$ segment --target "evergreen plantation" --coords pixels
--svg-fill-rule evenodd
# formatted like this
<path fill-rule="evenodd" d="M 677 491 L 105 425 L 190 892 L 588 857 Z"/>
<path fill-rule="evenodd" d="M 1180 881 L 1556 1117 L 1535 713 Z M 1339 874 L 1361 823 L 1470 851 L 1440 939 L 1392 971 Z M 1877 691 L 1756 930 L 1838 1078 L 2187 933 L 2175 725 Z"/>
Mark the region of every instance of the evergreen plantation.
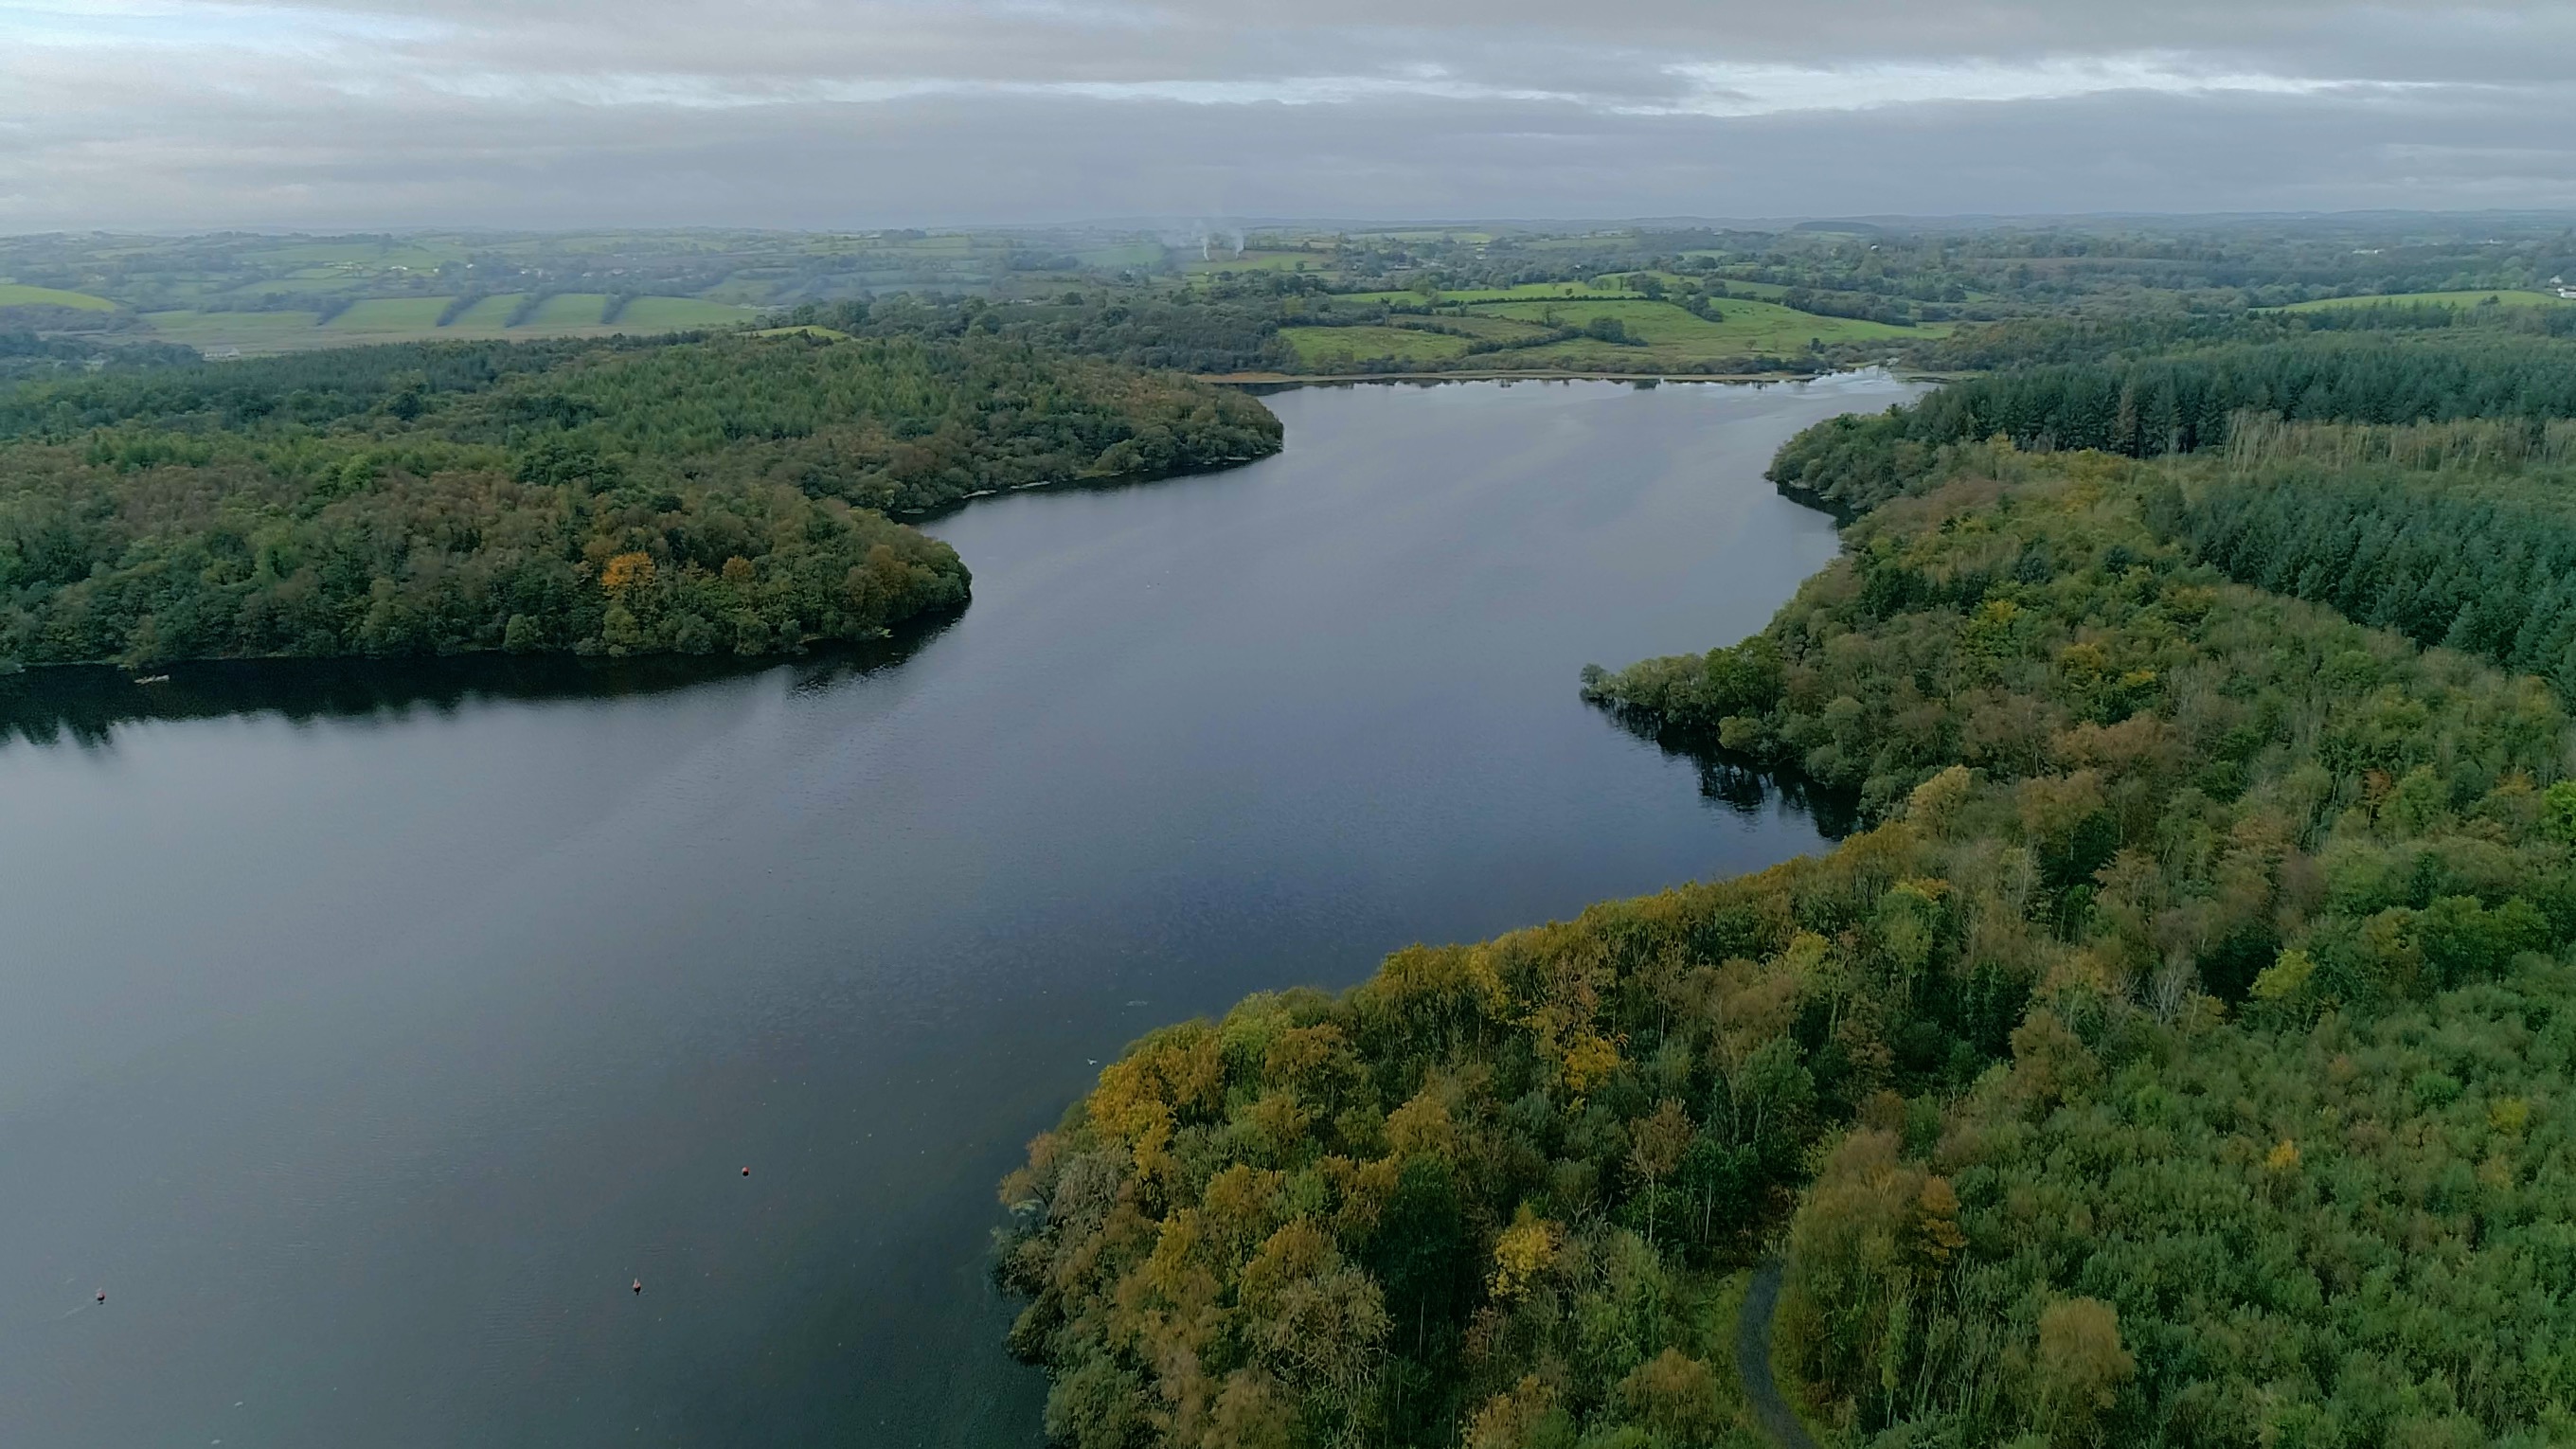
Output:
<path fill-rule="evenodd" d="M 2169 350 L 2151 348 L 2084 361 L 2035 363 L 1977 375 L 1877 417 L 1847 417 L 1801 436 L 1783 449 L 1770 474 L 1790 494 L 1846 516 L 1878 505 L 1930 470 L 1944 446 L 2001 437 L 2026 448 L 2100 451 L 2148 459 L 2223 446 L 2240 414 L 2258 420 L 2389 425 L 2490 418 L 2539 422 L 2576 418 L 2576 343 L 2553 313 L 2530 331 L 2416 329 L 2413 308 L 2363 309 L 2346 316 L 2389 323 L 2383 329 L 2280 333 L 2270 325 L 2228 327 L 2241 336 Z M 2042 352 L 2125 341 L 2120 329 L 1997 328 L 2003 342 L 1970 348 L 1973 355 L 2012 357 L 2017 339 Z"/>
<path fill-rule="evenodd" d="M 31 663 L 242 656 L 445 653 L 490 649 L 763 654 L 879 634 L 891 623 L 965 600 L 967 571 L 947 547 L 886 516 L 945 505 L 979 492 L 1078 478 L 1148 478 L 1275 452 L 1279 425 L 1256 400 L 1180 378 L 993 341 L 858 340 L 734 335 L 696 340 L 408 345 L 24 382 L 0 394 L 0 659 Z"/>
<path fill-rule="evenodd" d="M 1758 1443 L 1731 1368 L 1742 1270 L 1784 1256 L 1777 1360 L 1827 1442 L 1884 1445 L 2543 1445 L 2576 1436 L 2576 1004 L 2576 762 L 2563 500 L 2576 353 L 2531 330 L 2394 328 L 2093 353 L 1968 380 L 1885 418 L 1823 424 L 1784 448 L 1775 477 L 1850 514 L 1846 552 L 1749 641 L 1586 678 L 1586 695 L 1638 728 L 1848 792 L 1864 827 L 1825 856 L 1627 902 L 1481 944 L 1404 950 L 1351 992 L 1270 994 L 1138 1042 L 1006 1183 L 1001 1279 L 1028 1301 L 1012 1344 L 1053 1374 L 1047 1431 L 1072 1446 L 1455 1445 L 1481 1449 L 1656 1449 Z"/>

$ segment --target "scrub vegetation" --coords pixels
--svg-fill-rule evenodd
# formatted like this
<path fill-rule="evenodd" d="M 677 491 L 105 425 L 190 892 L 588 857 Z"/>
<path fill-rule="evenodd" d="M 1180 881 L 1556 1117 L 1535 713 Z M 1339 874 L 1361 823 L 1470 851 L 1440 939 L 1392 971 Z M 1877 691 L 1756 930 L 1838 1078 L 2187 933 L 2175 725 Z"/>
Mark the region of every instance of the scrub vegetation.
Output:
<path fill-rule="evenodd" d="M 1886 417 L 1824 424 L 1782 450 L 1781 486 L 1845 512 L 1847 549 L 1751 640 L 1585 677 L 1586 696 L 1633 729 L 1845 792 L 1861 828 L 1823 857 L 1626 902 L 1478 945 L 1406 949 L 1351 992 L 1272 994 L 1138 1042 L 1006 1181 L 1001 1278 L 1028 1301 L 1012 1343 L 1054 1374 L 1047 1430 L 1069 1446 L 1405 1444 L 1544 1449 L 1759 1444 L 1726 1352 L 1741 1272 L 1785 1254 L 1778 1364 L 1824 1438 L 1847 1445 L 2545 1445 L 2575 1434 L 2576 1322 L 2563 1301 L 2576 1220 L 2568 1138 L 2576 1129 L 2576 749 L 2565 499 L 2571 460 L 2563 342 L 2544 325 L 2413 322 L 2403 307 L 2370 310 L 2369 336 L 2338 329 L 2142 339 L 2131 325 L 1983 340 L 2031 356 Z"/>

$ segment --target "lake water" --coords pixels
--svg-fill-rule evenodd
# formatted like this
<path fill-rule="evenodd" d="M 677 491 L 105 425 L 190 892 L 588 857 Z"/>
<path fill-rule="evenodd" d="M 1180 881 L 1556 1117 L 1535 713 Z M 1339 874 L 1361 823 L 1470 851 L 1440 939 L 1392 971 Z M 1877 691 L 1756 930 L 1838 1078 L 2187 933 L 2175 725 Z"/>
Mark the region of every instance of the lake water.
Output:
<path fill-rule="evenodd" d="M 1830 521 L 1780 499 L 1758 475 L 1776 444 L 1809 421 L 1905 396 L 1884 376 L 1789 386 L 1539 384 L 1319 389 L 1277 395 L 1287 452 L 1242 470 L 1127 488 L 996 497 L 931 524 L 975 569 L 975 602 L 952 624 L 873 655 L 745 671 L 515 662 L 179 668 L 165 685 L 65 675 L 7 681 L 0 747 L 0 1444 L 267 1446 L 1029 1444 L 1044 1386 L 999 1348 L 1009 1312 L 983 1277 L 996 1178 L 1126 1040 L 1263 987 L 1351 984 L 1407 942 L 1478 938 L 1617 896 L 1761 866 L 1819 844 L 1807 811 L 1632 737 L 1577 700 L 1577 671 L 1747 634 L 1837 548 Z"/>

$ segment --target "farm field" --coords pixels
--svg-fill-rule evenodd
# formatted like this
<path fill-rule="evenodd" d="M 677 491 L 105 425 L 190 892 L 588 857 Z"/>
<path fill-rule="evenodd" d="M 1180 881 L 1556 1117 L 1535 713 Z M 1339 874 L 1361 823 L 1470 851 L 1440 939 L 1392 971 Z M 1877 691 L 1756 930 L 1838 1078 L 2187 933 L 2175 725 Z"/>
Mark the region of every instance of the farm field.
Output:
<path fill-rule="evenodd" d="M 523 325 L 539 328 L 579 328 L 599 325 L 610 298 L 603 293 L 569 293 L 548 297 L 540 304 L 534 317 Z"/>
<path fill-rule="evenodd" d="M 2562 299 L 2548 292 L 2489 289 L 2366 295 L 2320 299 L 2289 305 L 2276 310 L 2291 312 L 2326 310 L 2386 304 L 2397 305 L 2415 304 L 2466 307 L 2482 305 L 2491 301 L 2500 306 L 2540 306 L 2565 304 Z"/>
<path fill-rule="evenodd" d="M 1445 364 L 1513 370 L 1609 372 L 1695 371 L 1757 357 L 1781 358 L 1807 352 L 1811 339 L 1827 346 L 1937 337 L 1950 330 L 1941 323 L 1905 328 L 1875 322 L 1813 315 L 1765 302 L 1737 298 L 1719 304 L 1720 320 L 1709 321 L 1673 303 L 1552 284 L 1486 292 L 1443 293 L 1443 304 L 1467 303 L 1467 310 L 1426 315 L 1420 326 L 1286 327 L 1281 334 L 1296 350 L 1301 367 L 1326 368 L 1383 360 L 1417 366 Z M 1497 353 L 1469 353 L 1469 339 L 1426 329 L 1433 326 L 1472 333 L 1478 340 L 1517 340 L 1557 327 L 1579 328 L 1603 318 L 1616 320 L 1635 341 L 1622 344 L 1587 337 Z M 1347 300 L 1421 300 L 1416 294 L 1386 292 Z"/>
<path fill-rule="evenodd" d="M 241 312 L 180 310 L 145 313 L 143 319 L 159 339 L 205 348 L 238 347 L 245 351 L 279 351 L 294 347 L 327 345 L 344 340 L 315 325 L 317 314 L 311 311 Z"/>
<path fill-rule="evenodd" d="M 307 268 L 316 276 L 328 269 L 343 274 L 392 270 L 433 271 L 445 262 L 465 260 L 467 253 L 462 246 L 414 243 L 372 239 L 339 241 L 294 242 L 273 246 L 252 248 L 240 253 L 245 260 L 257 263 Z"/>
<path fill-rule="evenodd" d="M 631 331 L 652 331 L 727 326 L 751 320 L 758 315 L 760 309 L 729 305 L 692 298 L 666 297 L 641 297 L 631 301 L 618 320 L 618 328 Z"/>
<path fill-rule="evenodd" d="M 1462 332 L 1477 340 L 1510 341 L 1544 335 L 1549 330 L 1542 324 L 1530 323 L 1492 314 L 1444 314 L 1428 320 L 1440 328 Z"/>
<path fill-rule="evenodd" d="M 1247 271 L 1330 272 L 1335 266 L 1335 256 L 1327 251 L 1295 250 L 1255 251 L 1237 256 L 1223 250 L 1204 260 L 1193 257 L 1184 262 L 1184 270 L 1193 273 L 1240 272 Z"/>
<path fill-rule="evenodd" d="M 116 305 L 109 300 L 78 292 L 46 287 L 0 283 L 0 308 L 25 307 L 58 307 L 86 311 L 113 311 Z"/>
<path fill-rule="evenodd" d="M 1671 303 L 1637 300 L 1592 300 L 1577 298 L 1556 302 L 1507 302 L 1479 308 L 1483 313 L 1541 323 L 1552 313 L 1567 325 L 1580 327 L 1597 317 L 1614 317 L 1651 348 L 1677 350 L 1698 359 L 1804 350 L 1810 338 L 1829 344 L 1943 335 L 1946 329 L 1933 325 L 1903 328 L 1875 322 L 1811 315 L 1771 303 L 1738 299 L 1717 304 L 1722 320 L 1711 323 Z"/>
<path fill-rule="evenodd" d="M 450 323 L 448 330 L 454 332 L 483 331 L 499 332 L 521 303 L 525 294 L 508 293 L 479 298 Z"/>
<path fill-rule="evenodd" d="M 1463 338 L 1402 328 L 1378 326 L 1318 327 L 1282 327 L 1280 334 L 1295 350 L 1301 365 L 1310 367 L 1341 366 L 1384 359 L 1412 363 L 1455 361 L 1465 355 L 1469 343 Z"/>
<path fill-rule="evenodd" d="M 354 303 L 324 325 L 324 329 L 342 333 L 405 334 L 432 331 L 437 320 L 452 299 L 443 297 L 375 299 Z"/>
<path fill-rule="evenodd" d="M 1643 300 L 1641 293 L 1595 288 L 1576 282 L 1550 282 L 1517 285 L 1513 287 L 1446 290 L 1436 294 L 1437 305 L 1493 303 L 1544 299 Z M 1405 303 L 1418 304 L 1434 300 L 1417 291 L 1379 291 L 1336 294 L 1334 300 L 1371 304 Z"/>
<path fill-rule="evenodd" d="M 514 327 L 507 324 L 525 302 L 525 294 L 503 294 L 480 298 L 443 328 L 436 323 L 455 299 L 444 296 L 370 299 L 358 302 L 317 326 L 318 311 L 238 311 L 183 309 L 148 312 L 141 316 L 157 338 L 207 349 L 237 348 L 246 353 L 263 353 L 359 343 L 450 338 L 513 339 L 660 332 L 730 326 L 756 319 L 757 309 L 672 297 L 645 297 L 632 300 L 615 324 L 600 323 L 609 298 L 604 294 L 581 293 L 549 298 L 532 319 Z"/>

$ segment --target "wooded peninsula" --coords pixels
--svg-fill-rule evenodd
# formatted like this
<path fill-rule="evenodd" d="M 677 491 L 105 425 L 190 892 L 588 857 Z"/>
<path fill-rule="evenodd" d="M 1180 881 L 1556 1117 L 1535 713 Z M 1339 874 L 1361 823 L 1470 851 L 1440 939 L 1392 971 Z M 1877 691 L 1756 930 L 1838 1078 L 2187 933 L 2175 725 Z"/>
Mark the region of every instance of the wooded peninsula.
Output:
<path fill-rule="evenodd" d="M 1818 1438 L 1848 1445 L 2536 1445 L 2576 1434 L 2576 1260 L 2576 729 L 2576 524 L 2576 346 L 2562 317 L 2399 304 L 2335 312 L 2011 323 L 1973 338 L 1988 367 L 1907 407 L 1815 427 L 1780 451 L 1778 486 L 1848 517 L 1845 552 L 1751 640 L 1585 676 L 1586 696 L 1639 732 L 1847 792 L 1863 827 L 1825 856 L 1625 902 L 1477 945 L 1408 948 L 1350 992 L 1282 991 L 1139 1041 L 1007 1180 L 1002 1280 L 1028 1301 L 1011 1342 L 1054 1375 L 1047 1432 L 1080 1449 L 1381 1443 L 1544 1449 L 1764 1445 L 1734 1360 L 1748 1269 L 1785 1259 L 1772 1359 Z"/>
<path fill-rule="evenodd" d="M 988 339 L 840 340 L 795 333 L 676 339 L 411 344 L 27 380 L 0 392 L 0 661 L 154 663 L 206 657 L 442 654 L 491 649 L 766 654 L 879 635 L 892 623 L 964 602 L 969 574 L 950 548 L 887 516 L 937 507 L 980 493 L 1066 480 L 1146 479 L 1276 452 L 1280 427 L 1255 398 L 1180 377 Z"/>

